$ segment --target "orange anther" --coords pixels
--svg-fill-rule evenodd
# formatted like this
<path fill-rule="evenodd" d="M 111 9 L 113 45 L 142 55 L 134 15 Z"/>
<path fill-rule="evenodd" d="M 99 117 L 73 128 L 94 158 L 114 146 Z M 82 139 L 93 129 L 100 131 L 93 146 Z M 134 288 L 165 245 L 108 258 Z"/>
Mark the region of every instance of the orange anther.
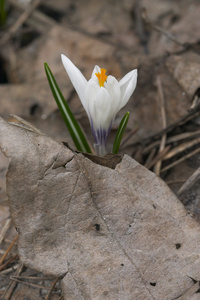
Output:
<path fill-rule="evenodd" d="M 94 74 L 98 77 L 96 78 L 98 78 L 100 87 L 104 86 L 104 84 L 108 76 L 106 74 L 105 76 L 106 70 L 107 69 L 102 68 L 101 67 L 100 72 Z"/>

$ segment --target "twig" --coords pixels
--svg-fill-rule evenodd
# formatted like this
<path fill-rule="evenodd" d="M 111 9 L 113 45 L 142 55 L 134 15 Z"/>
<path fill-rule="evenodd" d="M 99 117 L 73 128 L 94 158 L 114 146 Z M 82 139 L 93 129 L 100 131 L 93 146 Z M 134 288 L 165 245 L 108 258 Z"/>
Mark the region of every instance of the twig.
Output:
<path fill-rule="evenodd" d="M 167 185 L 179 184 L 180 183 L 184 183 L 187 181 L 185 179 L 181 179 L 179 180 L 175 180 L 165 181 Z"/>
<path fill-rule="evenodd" d="M 164 129 L 159 132 L 156 133 L 150 136 L 143 139 L 142 141 L 134 143 L 131 145 L 135 147 L 142 144 L 143 146 L 148 144 L 150 142 L 154 141 L 159 138 L 165 133 L 168 133 L 175 129 L 178 126 L 180 126 L 184 124 L 190 120 L 196 117 L 197 116 L 199 116 L 200 104 L 197 106 L 196 106 L 194 110 L 188 112 L 188 114 L 187 114 L 181 118 L 179 120 L 168 126 Z"/>
<path fill-rule="evenodd" d="M 197 149 L 181 158 L 178 160 L 177 160 L 169 165 L 165 167 L 162 169 L 161 168 L 161 172 L 164 172 L 168 170 L 182 162 L 187 159 L 200 152 L 200 148 Z"/>
<path fill-rule="evenodd" d="M 15 265 L 0 272 L 1 277 L 3 275 L 5 275 L 16 270 L 17 268 L 18 270 L 19 264 L 17 264 Z"/>
<path fill-rule="evenodd" d="M 5 236 L 5 235 L 11 224 L 11 219 L 9 219 L 11 218 L 7 219 L 2 230 L 0 234 L 0 244 L 1 244 Z"/>
<path fill-rule="evenodd" d="M 164 35 L 171 40 L 177 44 L 183 47 L 187 47 L 187 44 L 183 43 L 173 36 L 173 35 L 162 28 L 161 27 L 154 24 L 148 19 L 147 13 L 144 7 L 141 14 L 142 18 L 147 25 L 154 30 Z"/>
<path fill-rule="evenodd" d="M 142 19 L 141 8 L 141 2 L 137 0 L 134 11 L 135 15 L 136 25 L 136 29 L 142 45 L 144 46 L 146 53 L 147 51 L 147 46 L 148 36 L 146 30 L 145 32 L 144 20 Z"/>
<path fill-rule="evenodd" d="M 4 268 L 5 270 L 5 267 L 18 258 L 18 254 L 16 254 L 16 255 L 7 260 L 6 263 L 5 263 L 0 266 L 0 270 L 1 272 Z"/>
<path fill-rule="evenodd" d="M 183 133 L 167 138 L 166 144 L 168 144 L 183 140 L 191 138 L 195 136 L 196 136 L 200 135 L 200 130 L 198 130 L 194 132 L 189 132 Z M 143 154 L 147 154 L 151 149 L 159 145 L 160 143 L 160 141 L 156 141 L 152 143 L 144 148 L 142 151 Z"/>
<path fill-rule="evenodd" d="M 9 244 L 12 243 L 12 239 L 8 238 L 5 238 L 4 240 L 4 244 L 5 243 Z"/>
<path fill-rule="evenodd" d="M 164 156 L 163 160 L 165 160 L 169 159 L 178 154 L 184 151 L 189 148 L 193 147 L 195 145 L 200 143 L 200 138 L 196 138 L 196 139 L 183 143 L 179 145 L 173 149 Z"/>
<path fill-rule="evenodd" d="M 17 282 L 13 281 L 11 281 L 8 286 L 8 287 L 4 293 L 2 299 L 4 300 L 8 300 L 10 299 L 15 288 L 17 284 Z M 24 265 L 23 264 L 19 264 L 18 268 L 15 275 L 19 275 L 22 271 L 24 267 Z"/>
<path fill-rule="evenodd" d="M 163 129 L 165 129 L 167 126 L 166 114 L 165 107 L 165 101 L 163 89 L 162 84 L 160 77 L 157 77 L 157 79 L 156 83 L 158 91 L 161 107 L 161 113 Z M 159 153 L 161 153 L 165 148 L 167 136 L 165 132 L 162 136 L 160 145 L 159 149 Z M 162 161 L 160 160 L 155 164 L 154 169 L 155 174 L 159 176 L 160 174 L 160 172 Z"/>
<path fill-rule="evenodd" d="M 57 283 L 61 277 L 57 277 L 55 281 L 54 279 L 54 283 L 53 281 L 51 288 L 45 298 L 45 300 L 50 300 L 50 298 L 51 294 Z"/>
<path fill-rule="evenodd" d="M 139 130 L 139 127 L 132 129 L 130 133 L 126 136 L 125 137 L 122 141 L 120 147 L 121 151 L 124 147 L 124 146 L 127 142 L 132 136 L 134 134 Z"/>
<path fill-rule="evenodd" d="M 170 147 L 171 146 L 169 146 L 165 147 L 162 151 L 163 152 L 159 152 L 154 158 L 146 167 L 149 169 L 164 157 L 165 154 L 169 151 Z"/>
<path fill-rule="evenodd" d="M 179 195 L 177 196 L 181 196 L 185 191 L 190 189 L 196 182 L 200 177 L 200 166 L 187 180 L 181 187 L 179 190 L 177 194 Z"/>
<path fill-rule="evenodd" d="M 16 235 L 14 239 L 10 245 L 7 249 L 5 253 L 0 260 L 0 267 L 1 265 L 8 254 L 14 245 L 18 238 L 18 235 Z M 1 266 L 0 268 L 1 270 Z"/>
<path fill-rule="evenodd" d="M 145 163 L 144 164 L 145 167 L 148 168 L 149 168 L 150 165 L 156 153 L 156 148 L 155 147 L 151 149 L 149 153 L 148 157 Z"/>
<path fill-rule="evenodd" d="M 46 280 L 51 281 L 55 278 L 52 277 L 51 279 L 49 276 L 44 277 L 46 276 L 41 277 L 29 276 L 17 276 L 13 275 L 12 278 L 18 279 L 21 280 L 19 279 L 23 280 L 21 279 L 31 280 L 42 281 Z"/>
<path fill-rule="evenodd" d="M 8 41 L 19 28 L 28 18 L 38 5 L 40 4 L 41 0 L 34 0 L 32 4 L 24 11 L 16 21 L 3 36 L 0 41 L 0 48 L 2 48 L 4 44 L 6 44 Z"/>
<path fill-rule="evenodd" d="M 130 52 L 134 52 L 135 54 L 135 51 L 131 50 L 127 47 L 122 44 L 114 42 L 112 40 L 102 36 L 101 37 L 87 31 L 77 26 L 70 24 L 70 22 L 68 22 L 68 28 L 73 31 L 78 32 L 83 35 L 86 36 L 90 37 L 96 40 L 100 40 L 107 44 L 112 45 L 115 47 L 119 48 L 123 51 Z M 34 11 L 32 15 L 33 18 L 27 19 L 26 21 L 41 31 L 42 31 L 42 27 L 38 25 L 41 21 L 44 24 L 50 26 L 48 27 L 56 26 L 63 29 L 64 27 L 59 24 L 55 21 L 41 12 L 39 11 Z M 23 9 L 25 9 L 21 6 L 16 4 L 17 3 L 13 0 L 7 0 L 11 3 L 22 10 Z"/>
<path fill-rule="evenodd" d="M 41 135 L 45 135 L 44 133 L 28 122 L 22 118 L 16 115 L 12 114 L 9 115 L 14 118 L 13 122 L 8 122 L 11 124 L 18 127 L 25 128 L 25 129 L 36 133 Z"/>
<path fill-rule="evenodd" d="M 16 278 L 11 276 L 11 278 L 10 276 L 11 280 L 22 284 L 26 285 L 30 287 L 35 287 L 33 288 L 42 289 L 49 290 L 52 288 L 44 286 L 31 283 L 21 280 L 20 280 Z"/>
<path fill-rule="evenodd" d="M 26 20 L 28 24 L 32 25 L 35 28 L 40 32 L 44 32 L 44 30 L 46 30 L 47 25 L 48 27 L 48 28 L 56 25 L 57 24 L 56 21 L 55 21 L 43 13 L 37 10 L 33 11 L 30 17 Z M 18 11 L 24 12 L 26 8 L 26 7 L 19 2 L 15 0 L 7 0 L 14 8 L 20 10 Z M 46 26 L 46 27 L 44 26 L 45 24 Z"/>

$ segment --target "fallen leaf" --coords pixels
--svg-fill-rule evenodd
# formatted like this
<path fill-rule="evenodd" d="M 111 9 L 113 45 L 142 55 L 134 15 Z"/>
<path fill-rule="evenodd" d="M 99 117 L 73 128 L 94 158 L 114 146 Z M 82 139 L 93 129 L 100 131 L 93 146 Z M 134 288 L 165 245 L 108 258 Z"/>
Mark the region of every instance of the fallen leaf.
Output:
<path fill-rule="evenodd" d="M 85 77 L 89 79 L 95 64 L 105 66 L 105 55 L 110 64 L 106 63 L 107 67 L 109 65 L 108 73 L 114 74 L 120 77 L 120 68 L 115 57 L 112 45 L 105 43 L 100 40 L 96 40 L 96 38 L 84 35 L 76 30 L 73 30 L 67 27 L 63 27 L 55 26 L 50 29 L 48 33 L 47 33 L 32 44 L 19 52 L 17 68 L 19 78 L 24 82 L 29 83 L 40 80 L 46 79 L 46 76 L 43 65 L 46 60 L 56 78 L 57 76 L 64 77 L 64 83 L 69 82 L 61 61 L 60 54 L 65 54 L 83 71 Z M 28 69 L 24 61 L 28 61 L 31 61 L 32 67 Z M 32 52 L 34 46 L 34 57 Z M 59 85 L 62 80 L 58 81 Z"/>
<path fill-rule="evenodd" d="M 181 55 L 175 55 L 170 57 L 166 64 L 169 70 L 172 74 L 174 78 L 177 82 L 187 94 L 191 97 L 194 95 L 195 91 L 199 88 L 200 84 L 199 85 L 200 69 L 200 56 L 195 53 L 189 51 L 189 52 L 184 53 Z"/>
<path fill-rule="evenodd" d="M 0 200 L 1 198 L 0 203 L 3 203 L 1 202 L 7 199 L 6 192 L 6 183 L 5 176 L 7 171 L 8 163 L 8 159 L 4 156 L 2 152 L 0 150 Z M 1 215 L 1 210 L 0 212 L 0 217 Z M 1 216 L 0 218 L 1 220 Z"/>
<path fill-rule="evenodd" d="M 148 299 L 174 299 L 183 295 L 194 285 L 194 280 L 199 281 L 200 263 L 200 228 L 198 223 L 188 214 L 181 203 L 163 181 L 154 174 L 126 155 L 116 165 L 114 169 L 97 164 L 79 153 L 74 152 L 46 135 L 29 128 L 20 127 L 0 119 L 0 144 L 3 152 L 10 160 L 7 177 L 7 187 L 13 221 L 19 233 L 19 243 L 18 248 L 21 261 L 29 267 L 48 274 L 64 276 L 62 283 L 64 299 L 139 299 L 143 300 Z"/>
<path fill-rule="evenodd" d="M 40 118 L 47 118 L 51 113 L 57 109 L 57 105 L 53 98 L 47 79 L 46 78 L 40 82 L 36 82 L 29 84 L 17 84 L 9 85 L 5 84 L 0 86 L 1 102 L 1 115 L 6 117 L 10 114 L 15 114 L 20 115 L 27 118 L 36 114 L 40 116 Z M 67 99 L 72 91 L 72 86 L 63 82 L 60 87 L 64 95 L 67 95 Z M 57 76 L 58 81 L 61 76 Z"/>

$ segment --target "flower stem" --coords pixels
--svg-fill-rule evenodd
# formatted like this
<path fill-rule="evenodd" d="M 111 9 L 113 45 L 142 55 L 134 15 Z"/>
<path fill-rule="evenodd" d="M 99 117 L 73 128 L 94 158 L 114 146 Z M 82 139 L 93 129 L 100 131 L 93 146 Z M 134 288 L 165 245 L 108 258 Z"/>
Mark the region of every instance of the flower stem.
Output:
<path fill-rule="evenodd" d="M 101 156 L 101 157 L 105 155 L 107 153 L 106 150 L 105 144 L 100 145 L 102 144 L 94 144 L 94 147 L 96 155 Z"/>

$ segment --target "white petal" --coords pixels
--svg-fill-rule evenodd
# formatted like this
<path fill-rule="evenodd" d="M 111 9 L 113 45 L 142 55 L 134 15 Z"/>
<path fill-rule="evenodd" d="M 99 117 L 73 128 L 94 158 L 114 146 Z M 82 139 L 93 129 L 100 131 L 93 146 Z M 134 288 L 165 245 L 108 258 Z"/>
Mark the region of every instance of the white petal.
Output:
<path fill-rule="evenodd" d="M 121 93 L 121 98 L 120 109 L 127 103 L 134 91 L 136 86 L 137 80 L 137 69 L 135 69 L 126 74 L 119 82 Z"/>
<path fill-rule="evenodd" d="M 89 114 L 89 107 L 91 103 L 95 102 L 95 100 L 100 89 L 100 87 L 98 83 L 97 83 L 92 79 L 90 79 L 87 83 L 85 90 L 85 98 L 86 108 L 85 108 L 88 114 Z"/>
<path fill-rule="evenodd" d="M 112 100 L 112 104 L 113 114 L 116 114 L 119 110 L 121 99 L 121 92 L 119 83 L 116 79 L 116 78 L 110 75 L 109 75 L 107 79 L 107 80 L 104 85 L 107 90 L 108 91 L 110 95 Z"/>
<path fill-rule="evenodd" d="M 83 75 L 79 69 L 72 63 L 70 59 L 69 59 L 64 55 L 62 54 L 61 56 L 62 62 L 69 77 L 84 107 L 85 109 L 85 90 L 87 82 L 86 78 Z"/>
<path fill-rule="evenodd" d="M 108 91 L 103 87 L 101 87 L 95 100 L 95 104 L 96 110 L 98 113 L 98 120 L 100 127 L 98 127 L 104 129 L 107 131 L 114 116 L 113 117 L 113 112 L 112 101 L 111 97 Z"/>
<path fill-rule="evenodd" d="M 111 96 L 107 90 L 104 87 L 100 87 L 96 82 L 91 79 L 90 79 L 87 84 L 85 93 L 85 97 L 87 102 L 87 111 L 90 121 L 92 120 L 93 125 L 95 130 L 102 128 L 103 128 L 107 130 L 107 128 L 110 124 L 110 119 L 111 121 L 113 113 L 112 110 L 112 101 Z"/>
<path fill-rule="evenodd" d="M 95 66 L 92 73 L 91 78 L 93 80 L 99 85 L 99 82 L 97 76 L 96 77 L 95 73 L 101 73 L 101 70 L 99 66 L 97 65 L 95 65 Z"/>
<path fill-rule="evenodd" d="M 98 77 L 94 74 L 96 73 L 100 73 L 101 72 L 101 68 L 97 65 L 95 65 L 95 66 L 92 73 L 91 78 L 93 79 Z"/>

